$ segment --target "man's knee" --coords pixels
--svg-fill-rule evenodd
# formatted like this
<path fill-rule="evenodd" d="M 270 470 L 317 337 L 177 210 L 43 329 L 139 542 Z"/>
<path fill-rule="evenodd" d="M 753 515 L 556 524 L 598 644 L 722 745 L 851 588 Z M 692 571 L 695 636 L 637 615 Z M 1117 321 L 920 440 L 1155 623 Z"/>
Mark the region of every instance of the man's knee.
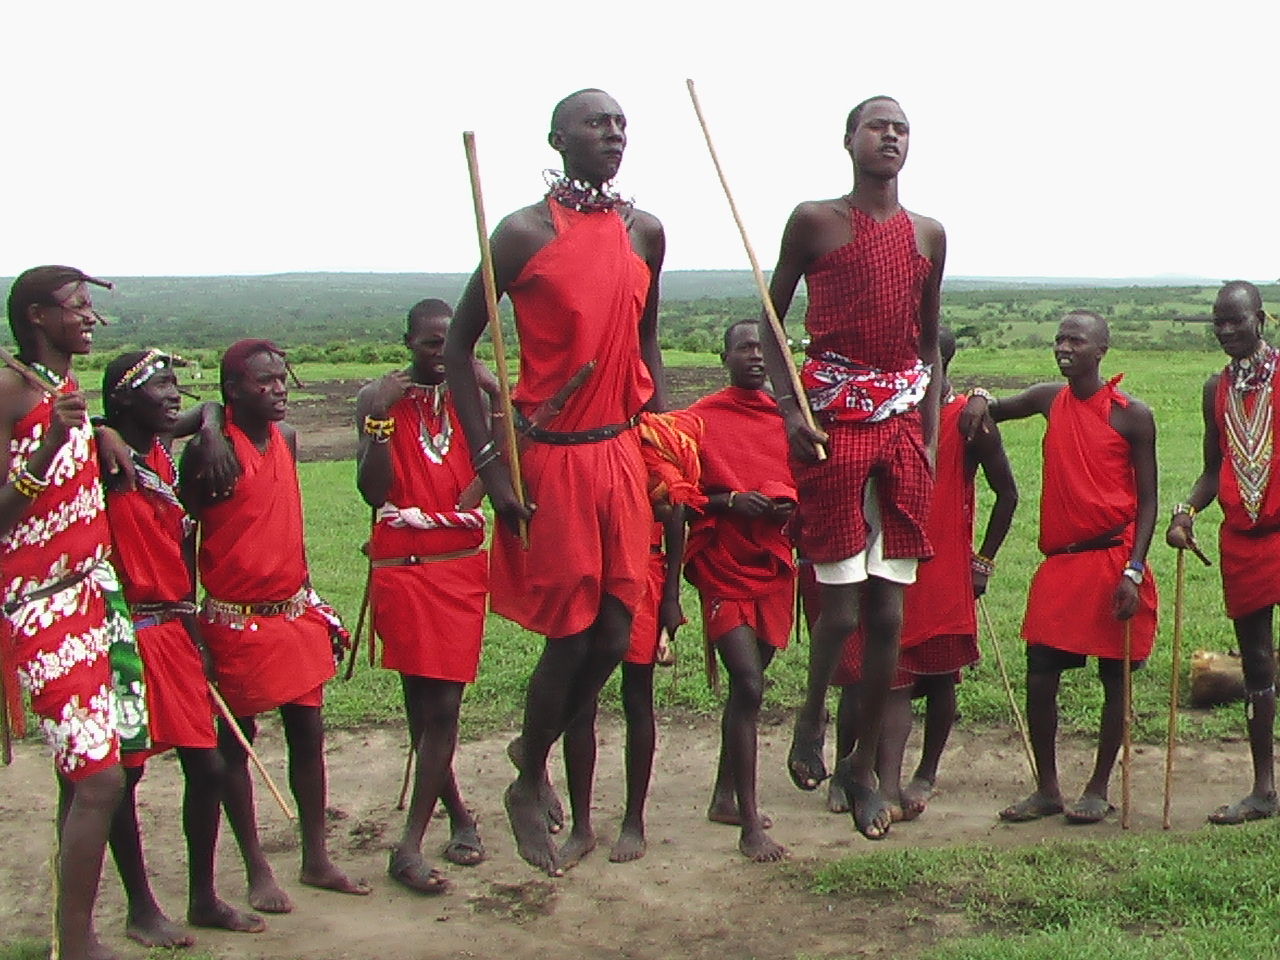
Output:
<path fill-rule="evenodd" d="M 124 794 L 126 781 L 125 771 L 119 764 L 100 771 L 74 783 L 73 807 L 79 809 L 89 808 L 101 811 L 114 812 Z"/>
<path fill-rule="evenodd" d="M 758 711 L 763 700 L 764 686 L 763 672 L 758 671 L 742 671 L 730 673 L 730 695 L 731 705 L 739 710 Z"/>
<path fill-rule="evenodd" d="M 298 753 L 309 754 L 322 752 L 324 741 L 324 726 L 321 708 L 291 704 L 285 704 L 280 709 L 287 746 L 291 754 Z"/>
<path fill-rule="evenodd" d="M 633 721 L 645 719 L 653 714 L 653 692 L 652 687 L 653 667 L 639 664 L 624 663 L 621 689 L 624 712 L 628 720 Z"/>

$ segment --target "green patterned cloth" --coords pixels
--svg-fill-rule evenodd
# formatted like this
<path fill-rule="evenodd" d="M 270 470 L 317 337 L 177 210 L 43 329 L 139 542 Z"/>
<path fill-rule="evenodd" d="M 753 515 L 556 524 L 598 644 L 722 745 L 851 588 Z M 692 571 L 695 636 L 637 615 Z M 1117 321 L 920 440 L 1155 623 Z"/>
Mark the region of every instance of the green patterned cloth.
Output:
<path fill-rule="evenodd" d="M 107 608 L 107 628 L 110 641 L 109 660 L 112 671 L 112 688 L 113 706 L 122 752 L 138 752 L 150 749 L 149 719 L 146 701 L 143 665 L 131 616 L 114 571 L 108 564 L 102 563 L 94 573 L 94 578 L 101 588 Z"/>

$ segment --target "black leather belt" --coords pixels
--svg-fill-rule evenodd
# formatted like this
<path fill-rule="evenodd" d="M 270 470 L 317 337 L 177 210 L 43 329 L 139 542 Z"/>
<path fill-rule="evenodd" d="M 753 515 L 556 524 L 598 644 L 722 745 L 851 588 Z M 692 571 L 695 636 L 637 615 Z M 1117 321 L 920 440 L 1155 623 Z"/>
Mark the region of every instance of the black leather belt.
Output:
<path fill-rule="evenodd" d="M 1045 556 L 1054 556 L 1064 554 L 1075 554 L 1110 549 L 1124 544 L 1121 535 L 1128 525 L 1109 531 L 1092 538 L 1070 544 L 1062 548 L 1048 552 Z"/>
<path fill-rule="evenodd" d="M 601 442 L 615 438 L 638 424 L 641 414 L 638 413 L 622 423 L 603 426 L 581 431 L 567 432 L 550 431 L 533 425 L 521 412 L 516 411 L 516 425 L 522 435 L 534 442 L 556 445 L 577 445 Z"/>

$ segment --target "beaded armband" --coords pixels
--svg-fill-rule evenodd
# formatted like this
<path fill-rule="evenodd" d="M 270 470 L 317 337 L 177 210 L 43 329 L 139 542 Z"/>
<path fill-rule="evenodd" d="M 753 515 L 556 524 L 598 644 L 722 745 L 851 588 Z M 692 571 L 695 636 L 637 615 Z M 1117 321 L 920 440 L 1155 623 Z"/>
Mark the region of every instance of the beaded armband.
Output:
<path fill-rule="evenodd" d="M 396 422 L 393 417 L 381 419 L 366 415 L 363 424 L 363 432 L 367 435 L 376 443 L 387 443 L 394 434 Z"/>
<path fill-rule="evenodd" d="M 13 482 L 14 490 L 28 499 L 35 499 L 49 487 L 50 481 L 46 479 L 37 478 L 25 468 Z"/>
<path fill-rule="evenodd" d="M 971 555 L 971 569 L 975 572 L 989 577 L 993 575 L 996 568 L 996 564 L 994 560 L 976 552 Z"/>
<path fill-rule="evenodd" d="M 1171 521 L 1181 515 L 1185 515 L 1190 519 L 1194 521 L 1197 511 L 1189 502 L 1183 502 L 1176 505 L 1173 510 Z"/>

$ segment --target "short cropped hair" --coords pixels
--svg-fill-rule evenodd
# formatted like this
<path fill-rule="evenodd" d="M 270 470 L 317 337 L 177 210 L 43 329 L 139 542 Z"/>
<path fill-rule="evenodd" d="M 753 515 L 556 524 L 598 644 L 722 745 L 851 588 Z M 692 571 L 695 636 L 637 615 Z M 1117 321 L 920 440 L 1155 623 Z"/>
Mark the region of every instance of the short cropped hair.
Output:
<path fill-rule="evenodd" d="M 448 303 L 440 299 L 428 298 L 418 302 L 409 310 L 406 320 L 406 334 L 412 334 L 414 324 L 419 321 L 441 317 L 452 318 L 453 310 Z"/>
<path fill-rule="evenodd" d="M 866 107 L 873 103 L 883 101 L 891 102 L 900 106 L 899 102 L 893 97 L 886 95 L 876 95 L 866 99 L 853 107 L 847 117 L 845 134 L 847 135 L 853 132 L 857 127 L 860 121 L 862 113 Z"/>
<path fill-rule="evenodd" d="M 741 327 L 749 325 L 759 328 L 760 322 L 756 319 L 740 319 L 733 322 L 726 328 L 723 338 L 723 349 L 725 353 L 729 352 L 731 339 L 735 330 Z"/>

